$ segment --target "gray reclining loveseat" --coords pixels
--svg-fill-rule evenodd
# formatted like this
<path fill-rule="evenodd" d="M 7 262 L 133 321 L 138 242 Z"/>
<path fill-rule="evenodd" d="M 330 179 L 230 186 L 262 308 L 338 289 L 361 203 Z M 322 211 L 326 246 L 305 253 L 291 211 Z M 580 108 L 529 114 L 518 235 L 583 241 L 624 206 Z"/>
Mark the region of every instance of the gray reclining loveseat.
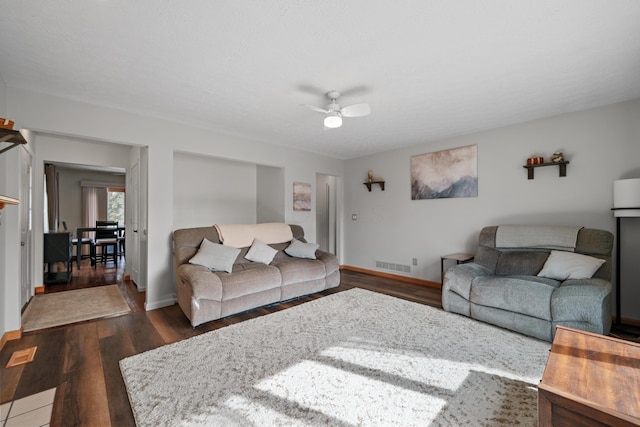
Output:
<path fill-rule="evenodd" d="M 611 303 L 611 256 L 614 236 L 608 231 L 575 227 L 527 226 L 502 225 L 482 228 L 479 237 L 479 246 L 473 262 L 452 267 L 445 274 L 442 291 L 442 303 L 445 310 L 466 316 L 548 341 L 553 341 L 556 326 L 560 325 L 606 335 L 610 330 L 612 318 Z M 595 272 L 590 278 L 588 273 L 565 279 L 564 257 L 577 258 L 591 264 Z M 567 273 L 578 268 L 569 261 L 566 267 Z M 553 269 L 556 273 L 546 274 Z"/>

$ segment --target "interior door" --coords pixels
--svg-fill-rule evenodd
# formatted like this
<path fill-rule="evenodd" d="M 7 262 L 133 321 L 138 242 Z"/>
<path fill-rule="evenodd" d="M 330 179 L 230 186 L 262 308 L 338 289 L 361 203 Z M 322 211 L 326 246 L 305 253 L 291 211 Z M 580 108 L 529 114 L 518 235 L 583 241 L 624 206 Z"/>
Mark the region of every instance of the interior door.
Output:
<path fill-rule="evenodd" d="M 21 199 L 20 208 L 20 224 L 21 234 L 20 238 L 21 252 L 21 275 L 20 280 L 21 288 L 20 292 L 21 298 L 21 307 L 24 307 L 32 294 L 32 265 L 31 246 L 32 224 L 32 156 L 27 150 L 21 149 L 21 186 L 20 195 Z"/>
<path fill-rule="evenodd" d="M 139 163 L 137 160 L 131 168 L 129 176 L 129 185 L 132 195 L 128 201 L 129 203 L 127 211 L 127 230 L 131 232 L 126 237 L 126 242 L 128 246 L 126 249 L 127 259 L 127 264 L 131 266 L 131 280 L 140 288 L 140 258 L 139 254 L 140 250 L 139 237 L 139 217 L 138 213 L 139 197 Z"/>

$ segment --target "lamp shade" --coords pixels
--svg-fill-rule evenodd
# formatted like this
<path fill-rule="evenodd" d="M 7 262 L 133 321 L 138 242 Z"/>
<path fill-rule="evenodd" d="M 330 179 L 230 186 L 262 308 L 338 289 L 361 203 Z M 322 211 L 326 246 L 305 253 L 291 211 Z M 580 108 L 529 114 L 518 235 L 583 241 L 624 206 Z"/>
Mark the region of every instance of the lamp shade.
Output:
<path fill-rule="evenodd" d="M 633 179 L 628 179 L 618 180 L 614 182 L 614 204 L 613 211 L 615 217 L 640 217 L 640 178 L 635 178 Z"/>

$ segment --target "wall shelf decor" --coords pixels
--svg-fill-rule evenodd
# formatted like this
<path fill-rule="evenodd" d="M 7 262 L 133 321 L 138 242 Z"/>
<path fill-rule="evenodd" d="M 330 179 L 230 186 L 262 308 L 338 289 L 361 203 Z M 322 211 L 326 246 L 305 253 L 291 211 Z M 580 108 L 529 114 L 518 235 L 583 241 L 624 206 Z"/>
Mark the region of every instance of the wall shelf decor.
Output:
<path fill-rule="evenodd" d="M 0 209 L 3 209 L 5 205 L 5 204 L 9 204 L 16 205 L 20 203 L 21 202 L 17 199 L 1 195 L 0 196 Z"/>
<path fill-rule="evenodd" d="M 367 182 L 363 183 L 368 189 L 369 192 L 373 191 L 372 190 L 372 185 L 374 184 L 378 184 L 383 192 L 385 189 L 385 181 L 370 181 L 372 182 Z"/>
<path fill-rule="evenodd" d="M 0 144 L 5 142 L 13 144 L 0 150 L 0 154 L 13 148 L 19 145 L 22 145 L 27 143 L 26 139 L 22 135 L 19 131 L 1 128 L 0 129 Z"/>
<path fill-rule="evenodd" d="M 566 165 L 570 163 L 569 161 L 564 161 L 560 162 L 556 162 L 526 165 L 522 166 L 528 170 L 528 179 L 534 179 L 534 169 L 540 167 L 555 166 L 559 166 L 559 177 L 566 177 Z"/>

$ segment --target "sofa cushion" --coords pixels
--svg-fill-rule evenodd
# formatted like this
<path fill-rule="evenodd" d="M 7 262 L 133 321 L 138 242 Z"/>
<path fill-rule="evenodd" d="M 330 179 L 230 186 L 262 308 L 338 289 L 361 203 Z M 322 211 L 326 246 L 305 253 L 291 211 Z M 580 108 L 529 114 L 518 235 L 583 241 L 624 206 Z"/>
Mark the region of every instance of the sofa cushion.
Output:
<path fill-rule="evenodd" d="M 534 276 L 480 276 L 473 279 L 471 286 L 470 301 L 476 304 L 524 314 L 544 320 L 551 321 L 551 296 L 555 289 L 559 286 L 559 282 Z"/>
<path fill-rule="evenodd" d="M 549 254 L 549 251 L 509 251 L 501 253 L 496 264 L 495 274 L 502 276 L 523 275 L 527 275 L 534 276 L 538 274 L 542 268 Z"/>
<path fill-rule="evenodd" d="M 293 259 L 289 258 L 288 260 L 279 262 L 274 265 L 279 269 L 282 279 L 282 286 L 319 279 L 324 279 L 327 275 L 325 263 L 321 260 L 301 259 Z"/>
<path fill-rule="evenodd" d="M 208 239 L 204 238 L 197 253 L 189 261 L 190 264 L 194 264 L 204 266 L 214 271 L 224 271 L 231 273 L 235 259 L 241 250 L 210 242 Z"/>
<path fill-rule="evenodd" d="M 267 290 L 281 287 L 282 281 L 280 271 L 276 267 L 259 263 L 245 263 L 236 265 L 232 274 L 224 272 L 213 272 L 221 282 L 222 290 L 222 301 L 224 301 Z"/>
<path fill-rule="evenodd" d="M 257 262 L 265 264 L 270 264 L 274 258 L 278 251 L 272 248 L 268 245 L 258 239 L 254 239 L 253 243 L 245 256 L 245 258 L 253 262 Z"/>
<path fill-rule="evenodd" d="M 287 254 L 293 257 L 300 258 L 317 259 L 315 254 L 320 245 L 312 243 L 305 243 L 300 241 L 296 239 L 292 239 L 291 244 L 284 250 Z"/>
<path fill-rule="evenodd" d="M 551 251 L 549 256 L 538 276 L 550 278 L 558 280 L 577 279 L 590 279 L 605 261 L 604 260 L 576 253 L 560 251 Z"/>

